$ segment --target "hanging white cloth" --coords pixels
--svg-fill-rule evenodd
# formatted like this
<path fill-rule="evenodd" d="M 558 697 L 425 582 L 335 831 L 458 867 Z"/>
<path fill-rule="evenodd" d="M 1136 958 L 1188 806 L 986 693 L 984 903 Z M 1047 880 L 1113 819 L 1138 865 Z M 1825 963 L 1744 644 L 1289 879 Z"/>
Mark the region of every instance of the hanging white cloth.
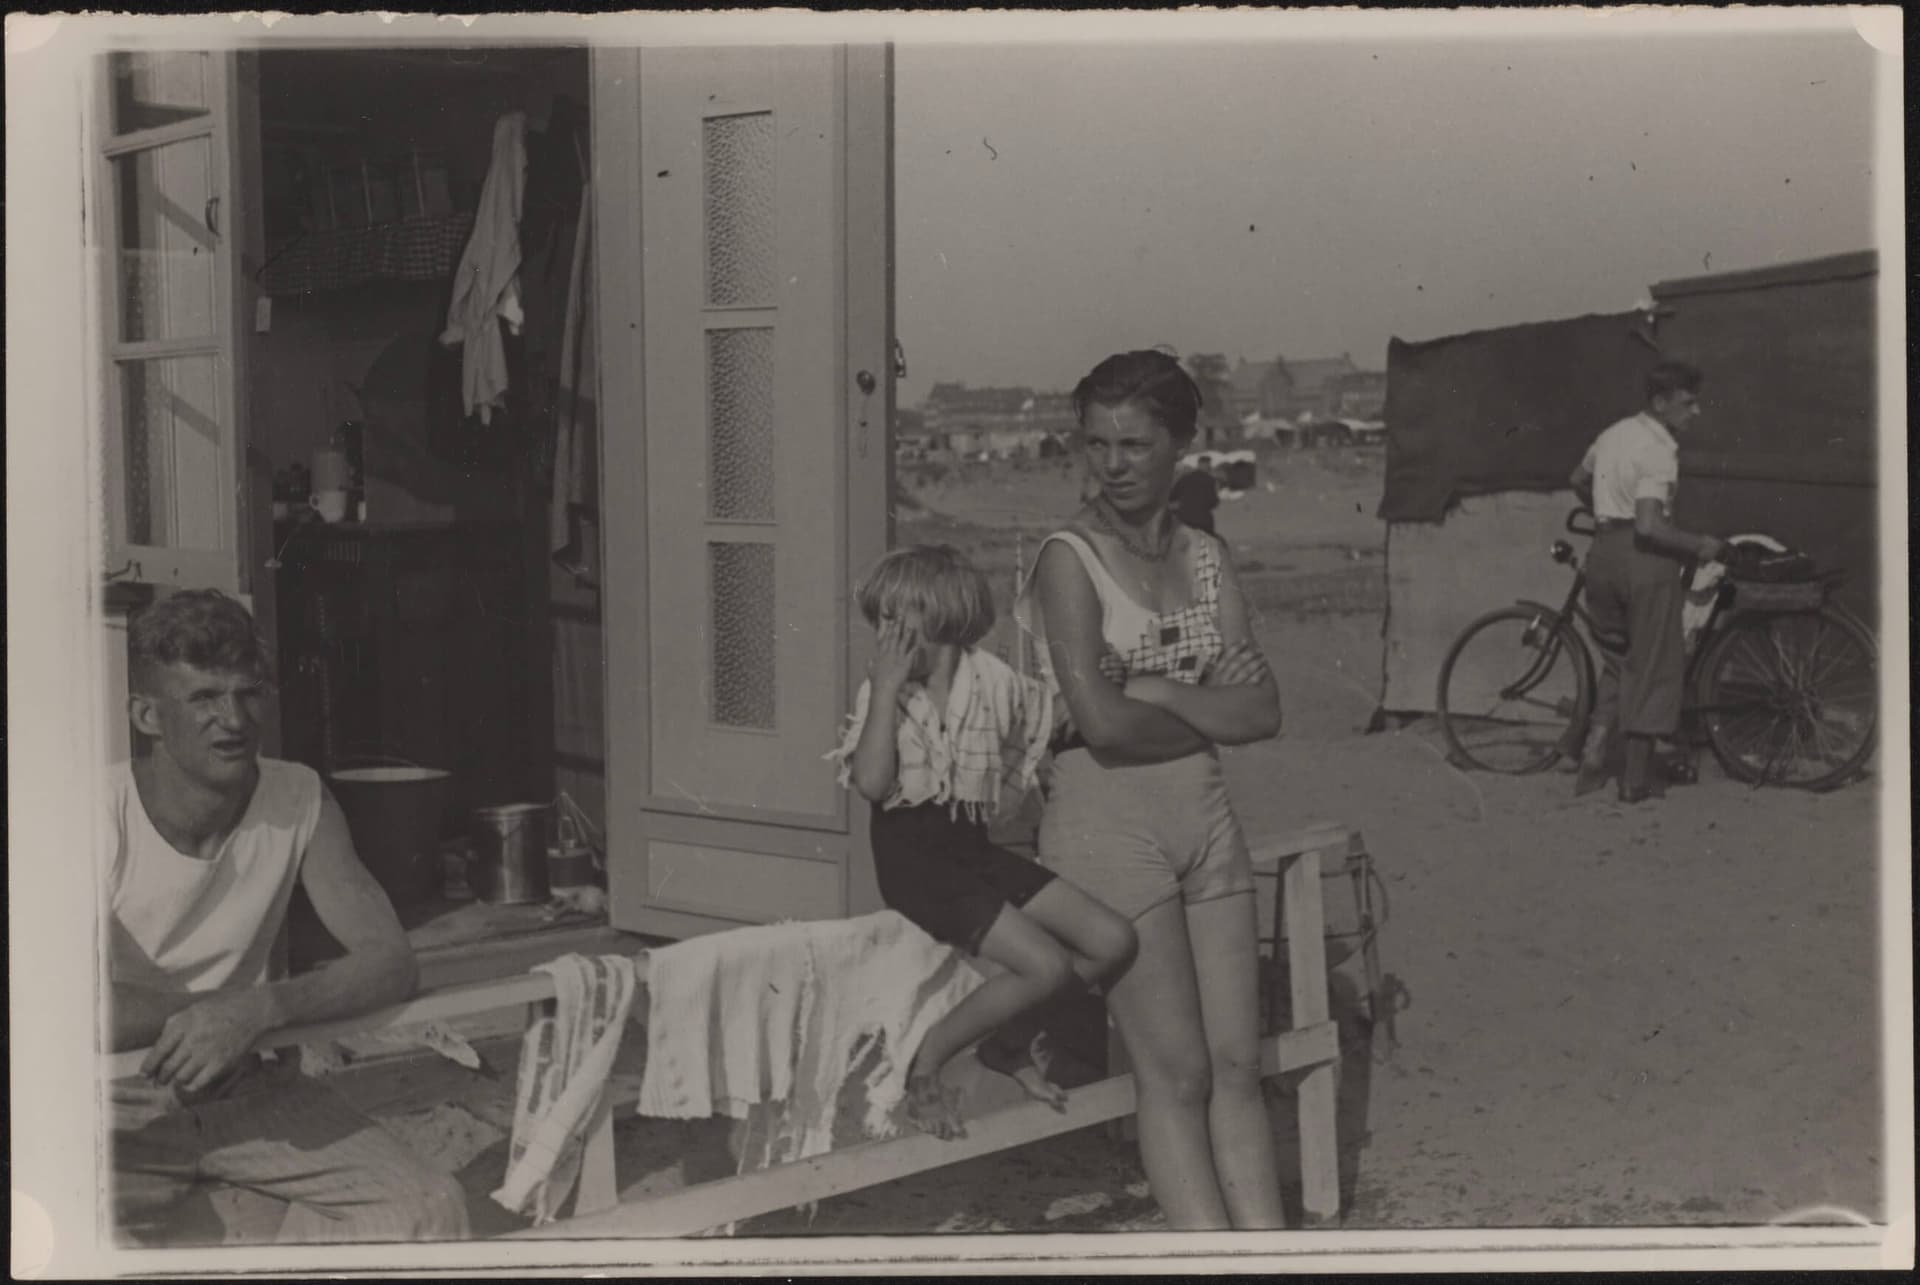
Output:
<path fill-rule="evenodd" d="M 525 189 L 525 113 L 513 112 L 501 117 L 494 130 L 491 164 L 481 192 L 473 230 L 457 270 L 447 320 L 439 341 L 449 346 L 462 345 L 462 393 L 465 412 L 489 424 L 492 407 L 503 404 L 508 378 L 500 324 L 517 334 L 524 318 L 518 294 L 518 274 L 521 262 L 519 231 Z"/>
<path fill-rule="evenodd" d="M 637 991 L 638 975 L 633 959 L 613 954 L 590 958 L 574 953 L 537 967 L 554 978 L 557 998 L 537 1006 L 523 1039 L 507 1173 L 492 1199 L 515 1212 L 531 1214 L 538 1225 L 552 1220 L 573 1190 L 580 1171 L 586 1132 L 598 1112 Z"/>

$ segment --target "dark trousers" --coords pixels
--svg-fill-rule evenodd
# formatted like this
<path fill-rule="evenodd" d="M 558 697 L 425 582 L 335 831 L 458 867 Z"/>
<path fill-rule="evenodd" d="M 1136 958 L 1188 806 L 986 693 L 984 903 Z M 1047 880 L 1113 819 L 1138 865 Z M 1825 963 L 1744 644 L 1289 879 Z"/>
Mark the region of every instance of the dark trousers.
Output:
<path fill-rule="evenodd" d="M 1625 639 L 1624 653 L 1603 644 L 1603 664 L 1595 710 L 1595 722 L 1627 735 L 1671 737 L 1678 732 L 1686 662 L 1682 619 L 1687 562 L 1654 548 L 1627 526 L 1601 530 L 1595 537 L 1587 565 L 1586 604 L 1597 633 Z"/>

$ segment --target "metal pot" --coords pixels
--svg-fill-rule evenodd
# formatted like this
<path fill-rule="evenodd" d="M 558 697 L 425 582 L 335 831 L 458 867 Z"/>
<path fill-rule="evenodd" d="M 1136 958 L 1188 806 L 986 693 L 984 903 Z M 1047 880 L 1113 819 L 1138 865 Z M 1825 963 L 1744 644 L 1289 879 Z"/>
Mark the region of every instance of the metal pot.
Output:
<path fill-rule="evenodd" d="M 468 882 L 477 896 L 488 903 L 505 905 L 543 902 L 548 899 L 547 837 L 551 806 L 547 804 L 519 803 L 476 809 L 473 814 L 473 850 Z"/>

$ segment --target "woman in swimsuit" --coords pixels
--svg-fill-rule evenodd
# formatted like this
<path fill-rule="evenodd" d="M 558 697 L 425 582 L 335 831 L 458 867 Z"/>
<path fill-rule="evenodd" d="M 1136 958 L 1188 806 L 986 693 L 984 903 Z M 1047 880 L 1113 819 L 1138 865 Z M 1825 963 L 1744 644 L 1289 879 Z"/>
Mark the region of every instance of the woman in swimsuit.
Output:
<path fill-rule="evenodd" d="M 1249 851 L 1229 801 L 1217 747 L 1270 739 L 1281 725 L 1277 686 L 1252 637 L 1245 602 L 1221 541 L 1182 525 L 1167 511 L 1176 462 L 1196 432 L 1200 392 L 1173 357 L 1149 350 L 1115 355 L 1094 368 L 1073 393 L 1095 492 L 1073 521 L 1044 540 L 1015 614 L 1042 642 L 1043 671 L 1068 705 L 1073 731 L 1056 747 L 1053 778 L 1038 839 L 1041 861 L 1135 923 L 1138 959 L 1105 996 L 1136 1075 L 1141 1156 L 1156 1199 L 1174 1229 L 1273 1228 L 1283 1224 L 1273 1130 L 1265 1110 L 1259 1071 L 1256 924 Z"/>

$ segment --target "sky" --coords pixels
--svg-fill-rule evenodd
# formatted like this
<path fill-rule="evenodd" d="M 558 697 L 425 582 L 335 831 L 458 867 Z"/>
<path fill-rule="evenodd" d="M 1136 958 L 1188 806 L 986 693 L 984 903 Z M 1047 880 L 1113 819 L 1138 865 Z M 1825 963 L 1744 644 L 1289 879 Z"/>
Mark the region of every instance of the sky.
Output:
<path fill-rule="evenodd" d="M 1202 45 L 896 45 L 895 60 L 896 309 L 910 372 L 898 389 L 901 405 L 918 403 L 934 380 L 1066 389 L 1109 351 L 1159 344 L 1257 359 L 1350 356 L 1363 369 L 1384 369 L 1388 342 L 1634 307 L 1653 282 L 1873 247 L 1873 50 L 1847 31 L 1613 38 L 1256 41 Z"/>

